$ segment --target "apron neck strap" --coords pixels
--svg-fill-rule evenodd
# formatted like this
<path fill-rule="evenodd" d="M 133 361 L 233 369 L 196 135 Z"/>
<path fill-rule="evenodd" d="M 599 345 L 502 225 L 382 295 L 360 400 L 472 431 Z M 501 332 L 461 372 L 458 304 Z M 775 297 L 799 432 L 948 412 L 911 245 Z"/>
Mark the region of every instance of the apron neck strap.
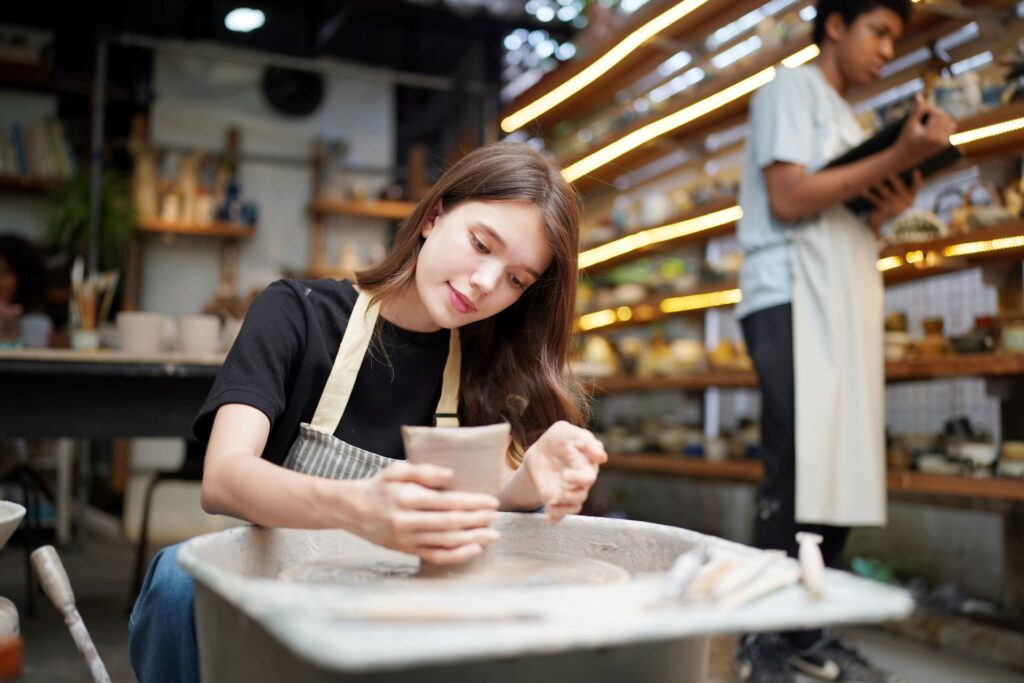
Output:
<path fill-rule="evenodd" d="M 461 356 L 461 349 L 458 329 L 452 329 L 450 335 L 449 350 L 444 370 L 441 395 L 435 414 L 435 427 L 458 427 L 458 400 L 460 388 Z"/>
<path fill-rule="evenodd" d="M 347 406 L 360 368 L 373 335 L 380 312 L 380 302 L 371 302 L 371 295 L 364 290 L 359 293 L 341 341 L 335 361 L 310 425 L 314 430 L 333 435 L 336 431 Z M 438 426 L 459 426 L 457 415 L 461 364 L 461 352 L 458 333 L 454 328 L 450 334 L 449 350 L 444 370 L 441 397 L 436 409 L 435 422 Z"/>

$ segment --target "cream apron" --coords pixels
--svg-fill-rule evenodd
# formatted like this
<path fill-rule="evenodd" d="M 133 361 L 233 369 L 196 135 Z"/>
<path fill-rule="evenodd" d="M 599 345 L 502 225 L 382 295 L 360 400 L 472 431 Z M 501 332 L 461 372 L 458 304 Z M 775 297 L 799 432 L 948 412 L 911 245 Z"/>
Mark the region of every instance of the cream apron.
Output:
<path fill-rule="evenodd" d="M 379 303 L 370 304 L 370 294 L 360 292 L 341 341 L 335 361 L 311 422 L 301 424 L 299 434 L 283 463 L 284 467 L 302 473 L 333 479 L 359 479 L 371 477 L 396 461 L 345 442 L 334 436 L 349 401 L 360 368 L 373 334 L 380 311 Z M 444 369 L 441 395 L 434 418 L 437 426 L 459 427 L 457 415 L 461 357 L 458 333 L 452 329 L 448 355 Z"/>
<path fill-rule="evenodd" d="M 802 224 L 791 236 L 791 259 L 793 278 L 792 302 L 796 414 L 796 521 L 846 526 L 878 526 L 886 523 L 885 452 L 884 427 L 883 280 L 876 267 L 877 251 L 875 236 L 860 219 L 842 207 L 833 208 Z M 821 127 L 834 132 L 823 141 L 823 159 L 831 159 L 859 142 L 858 129 L 836 124 Z"/>

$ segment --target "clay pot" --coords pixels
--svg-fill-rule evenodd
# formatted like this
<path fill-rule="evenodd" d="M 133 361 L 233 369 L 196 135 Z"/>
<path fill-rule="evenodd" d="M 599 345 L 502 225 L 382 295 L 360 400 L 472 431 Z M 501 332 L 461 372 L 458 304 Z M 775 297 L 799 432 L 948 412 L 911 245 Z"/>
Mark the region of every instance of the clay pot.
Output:
<path fill-rule="evenodd" d="M 473 427 L 444 428 L 409 426 L 402 426 L 402 434 L 407 460 L 413 463 L 428 463 L 452 469 L 455 474 L 449 490 L 485 493 L 497 496 L 505 456 L 510 443 L 510 426 L 507 422 L 493 425 Z"/>

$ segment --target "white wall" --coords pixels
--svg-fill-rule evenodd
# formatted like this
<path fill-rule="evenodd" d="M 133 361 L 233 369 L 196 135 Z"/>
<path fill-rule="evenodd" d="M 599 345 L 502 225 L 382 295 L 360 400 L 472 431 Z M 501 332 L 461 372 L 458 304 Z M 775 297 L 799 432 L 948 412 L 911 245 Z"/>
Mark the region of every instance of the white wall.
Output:
<path fill-rule="evenodd" d="M 383 78 L 367 79 L 365 67 L 353 68 L 350 74 L 336 62 L 326 80 L 325 99 L 319 110 L 307 118 L 293 119 L 273 112 L 260 93 L 261 66 L 231 60 L 231 51 L 223 49 L 224 60 L 158 51 L 154 62 L 154 86 L 157 98 L 152 109 L 150 138 L 154 144 L 208 150 L 223 150 L 225 131 L 231 125 L 241 129 L 242 153 L 308 159 L 315 137 L 343 137 L 349 144 L 349 161 L 356 166 L 387 167 L 394 163 L 394 87 Z M 242 160 L 241 179 L 243 196 L 259 204 L 260 221 L 256 237 L 241 244 L 239 290 L 243 294 L 253 287 L 262 287 L 280 277 L 283 267 L 301 271 L 307 262 L 308 227 L 305 207 L 312 192 L 309 166 Z M 176 239 L 171 245 L 159 238 L 148 237 L 144 248 L 141 303 L 143 309 L 177 315 L 195 312 L 214 294 L 219 272 L 219 242 L 197 238 Z M 334 219 L 328 257 L 336 260 L 340 238 L 355 242 L 364 259 L 371 243 L 385 243 L 385 223 L 376 220 Z M 373 192 L 388 180 L 385 176 L 364 177 Z"/>

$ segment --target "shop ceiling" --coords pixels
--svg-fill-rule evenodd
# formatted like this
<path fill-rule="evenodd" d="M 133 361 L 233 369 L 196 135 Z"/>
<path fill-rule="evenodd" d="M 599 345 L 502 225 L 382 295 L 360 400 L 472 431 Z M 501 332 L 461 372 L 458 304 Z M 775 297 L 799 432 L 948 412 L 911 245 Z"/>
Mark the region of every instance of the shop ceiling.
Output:
<path fill-rule="evenodd" d="M 39 0 L 31 2 L 2 3 L 0 22 L 75 32 L 88 41 L 96 31 L 185 40 L 203 40 L 298 57 L 330 57 L 412 73 L 439 76 L 458 75 L 463 62 L 473 54 L 483 54 L 486 68 L 482 76 L 496 83 L 503 37 L 517 27 L 554 29 L 524 12 L 520 0 L 241 0 L 237 2 L 185 0 L 155 0 L 137 3 L 130 0 L 97 0 L 81 3 L 64 0 Z M 224 25 L 224 16 L 238 6 L 258 8 L 267 15 L 264 26 L 248 34 L 230 32 Z"/>

